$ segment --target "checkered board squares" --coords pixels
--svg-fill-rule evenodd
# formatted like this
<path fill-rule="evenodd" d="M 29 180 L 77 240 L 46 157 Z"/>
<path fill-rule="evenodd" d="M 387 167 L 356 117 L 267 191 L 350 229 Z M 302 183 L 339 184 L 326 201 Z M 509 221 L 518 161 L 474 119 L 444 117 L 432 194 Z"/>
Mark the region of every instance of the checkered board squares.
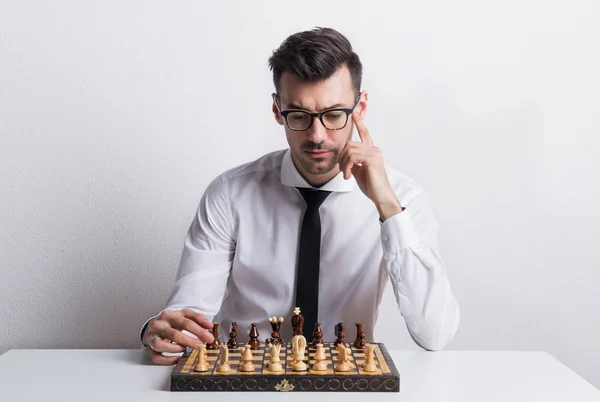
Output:
<path fill-rule="evenodd" d="M 204 376 L 211 375 L 217 376 L 238 374 L 243 375 L 279 375 L 283 374 L 296 376 L 315 375 L 338 375 L 342 376 L 363 375 L 378 375 L 391 374 L 390 369 L 379 347 L 375 348 L 375 362 L 378 369 L 374 372 L 365 372 L 362 367 L 366 360 L 364 351 L 353 346 L 351 348 L 352 352 L 348 361 L 350 372 L 339 372 L 334 369 L 338 363 L 338 352 L 332 344 L 324 344 L 327 369 L 323 371 L 312 370 L 312 366 L 316 362 L 314 358 L 317 349 L 308 346 L 303 360 L 308 365 L 308 371 L 302 372 L 294 371 L 291 367 L 293 357 L 290 345 L 284 343 L 281 348 L 280 355 L 283 370 L 279 372 L 273 372 L 268 370 L 270 355 L 265 344 L 261 343 L 260 348 L 252 350 L 255 369 L 253 372 L 244 372 L 239 369 L 242 363 L 243 344 L 236 350 L 229 350 L 229 363 L 232 371 L 221 373 L 216 370 L 220 349 L 206 350 L 206 358 L 209 370 L 205 372 L 195 372 L 194 368 L 197 361 L 198 354 L 197 350 L 193 350 L 189 356 L 185 357 L 185 361 L 179 372 L 183 374 L 187 374 Z"/>
<path fill-rule="evenodd" d="M 252 350 L 253 356 L 253 362 L 256 369 L 252 372 L 245 372 L 240 370 L 241 364 L 243 363 L 241 358 L 243 351 L 242 346 L 238 349 L 229 349 L 228 360 L 230 367 L 230 372 L 218 372 L 216 368 L 217 366 L 220 353 L 220 349 L 206 350 L 206 358 L 208 366 L 208 371 L 204 372 L 198 372 L 193 370 L 197 362 L 198 354 L 197 350 L 193 350 L 188 357 L 184 357 L 185 361 L 180 372 L 183 374 L 206 376 L 241 375 L 254 375 L 262 373 L 262 362 L 263 358 L 264 344 L 262 344 L 257 350 Z"/>
<path fill-rule="evenodd" d="M 293 361 L 291 343 L 281 345 L 280 360 L 284 370 L 277 372 L 268 371 L 269 353 L 265 344 L 261 344 L 259 348 L 252 350 L 254 371 L 250 372 L 241 372 L 240 367 L 242 362 L 243 344 L 237 349 L 228 351 L 231 371 L 224 373 L 217 372 L 220 350 L 206 350 L 208 371 L 204 372 L 194 371 L 198 355 L 197 350 L 190 350 L 183 355 L 171 373 L 171 391 L 347 391 L 398 392 L 400 385 L 399 374 L 384 344 L 376 344 L 374 362 L 377 368 L 376 372 L 366 372 L 361 368 L 366 359 L 364 351 L 347 344 L 351 351 L 348 362 L 351 371 L 345 372 L 336 371 L 338 351 L 332 343 L 325 343 L 324 347 L 327 369 L 322 371 L 312 370 L 316 349 L 308 345 L 305 352 L 304 360 L 309 370 L 302 372 L 295 372 L 290 365 Z"/>

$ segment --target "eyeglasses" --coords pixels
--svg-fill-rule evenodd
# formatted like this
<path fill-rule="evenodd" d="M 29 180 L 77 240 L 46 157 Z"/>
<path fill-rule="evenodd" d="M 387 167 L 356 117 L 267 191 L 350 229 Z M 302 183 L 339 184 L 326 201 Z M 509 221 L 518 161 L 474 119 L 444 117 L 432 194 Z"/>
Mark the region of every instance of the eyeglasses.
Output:
<path fill-rule="evenodd" d="M 281 111 L 280 107 L 277 101 L 275 103 L 279 112 L 284 119 L 289 128 L 294 131 L 304 131 L 308 129 L 312 126 L 315 116 L 319 119 L 325 128 L 329 130 L 338 130 L 343 129 L 346 125 L 349 117 L 358 104 L 362 93 L 361 91 L 352 109 L 341 108 L 331 109 L 317 113 L 312 113 L 305 111 L 295 110 Z M 279 97 L 276 93 L 274 96 Z"/>

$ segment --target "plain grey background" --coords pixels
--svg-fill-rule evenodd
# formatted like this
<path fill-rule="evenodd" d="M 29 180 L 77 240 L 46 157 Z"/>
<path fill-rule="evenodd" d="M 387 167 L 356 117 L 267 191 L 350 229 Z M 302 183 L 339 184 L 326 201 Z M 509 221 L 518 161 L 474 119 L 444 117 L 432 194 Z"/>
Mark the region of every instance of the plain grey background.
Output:
<path fill-rule="evenodd" d="M 462 324 L 451 349 L 514 350 L 546 350 L 600 388 L 600 286 L 598 234 L 600 227 L 600 122 L 600 57 L 598 51 L 600 8 L 598 1 L 474 1 L 368 2 L 350 0 L 325 2 L 217 1 L 42 2 L 0 0 L 0 353 L 12 348 L 138 348 L 138 331 L 144 320 L 161 309 L 172 286 L 184 237 L 202 192 L 210 180 L 224 170 L 288 145 L 270 111 L 271 77 L 266 63 L 270 54 L 288 34 L 317 26 L 332 26 L 348 36 L 365 64 L 364 88 L 371 92 L 366 124 L 388 163 L 411 175 L 429 191 L 439 217 L 442 254 L 462 312 Z M 383 303 L 376 335 L 391 348 L 415 349 L 389 292 Z"/>

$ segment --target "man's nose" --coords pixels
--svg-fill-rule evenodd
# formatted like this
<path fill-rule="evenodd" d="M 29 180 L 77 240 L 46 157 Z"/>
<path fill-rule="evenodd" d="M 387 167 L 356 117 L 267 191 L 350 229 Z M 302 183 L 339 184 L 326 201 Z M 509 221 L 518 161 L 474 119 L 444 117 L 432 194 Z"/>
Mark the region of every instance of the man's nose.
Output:
<path fill-rule="evenodd" d="M 307 131 L 309 140 L 314 143 L 319 144 L 327 139 L 327 130 L 324 126 L 321 121 L 318 117 L 313 117 L 313 123 Z"/>

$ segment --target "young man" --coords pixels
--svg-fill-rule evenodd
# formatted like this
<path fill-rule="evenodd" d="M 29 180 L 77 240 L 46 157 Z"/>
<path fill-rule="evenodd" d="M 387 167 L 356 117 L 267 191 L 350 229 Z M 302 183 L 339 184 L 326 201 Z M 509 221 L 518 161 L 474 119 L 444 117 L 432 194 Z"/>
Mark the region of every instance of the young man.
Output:
<path fill-rule="evenodd" d="M 203 342 L 212 342 L 212 322 L 221 322 L 220 340 L 227 342 L 228 326 L 234 321 L 238 323 L 240 340 L 244 343 L 251 323 L 257 323 L 262 339 L 270 336 L 269 317 L 284 317 L 281 334 L 285 341 L 291 339 L 290 318 L 296 305 L 305 317 L 304 335 L 310 339 L 316 322 L 320 322 L 326 342 L 335 340 L 334 327 L 338 322 L 345 322 L 348 336 L 356 323 L 363 323 L 368 342 L 372 340 L 383 290 L 391 282 L 399 310 L 414 341 L 426 350 L 441 350 L 453 339 L 459 323 L 459 308 L 450 287 L 437 246 L 437 224 L 427 195 L 416 183 L 401 173 L 386 167 L 381 154 L 363 121 L 367 109 L 368 93 L 361 90 L 362 64 L 345 36 L 332 29 L 316 29 L 295 34 L 286 39 L 269 60 L 276 90 L 272 108 L 275 119 L 285 130 L 289 149 L 271 153 L 219 175 L 207 188 L 187 235 L 174 289 L 164 310 L 146 324 L 142 332 L 142 341 L 156 364 L 173 364 L 178 358 L 162 354 L 179 352 Z M 353 125 L 357 130 L 361 141 L 352 141 Z"/>

